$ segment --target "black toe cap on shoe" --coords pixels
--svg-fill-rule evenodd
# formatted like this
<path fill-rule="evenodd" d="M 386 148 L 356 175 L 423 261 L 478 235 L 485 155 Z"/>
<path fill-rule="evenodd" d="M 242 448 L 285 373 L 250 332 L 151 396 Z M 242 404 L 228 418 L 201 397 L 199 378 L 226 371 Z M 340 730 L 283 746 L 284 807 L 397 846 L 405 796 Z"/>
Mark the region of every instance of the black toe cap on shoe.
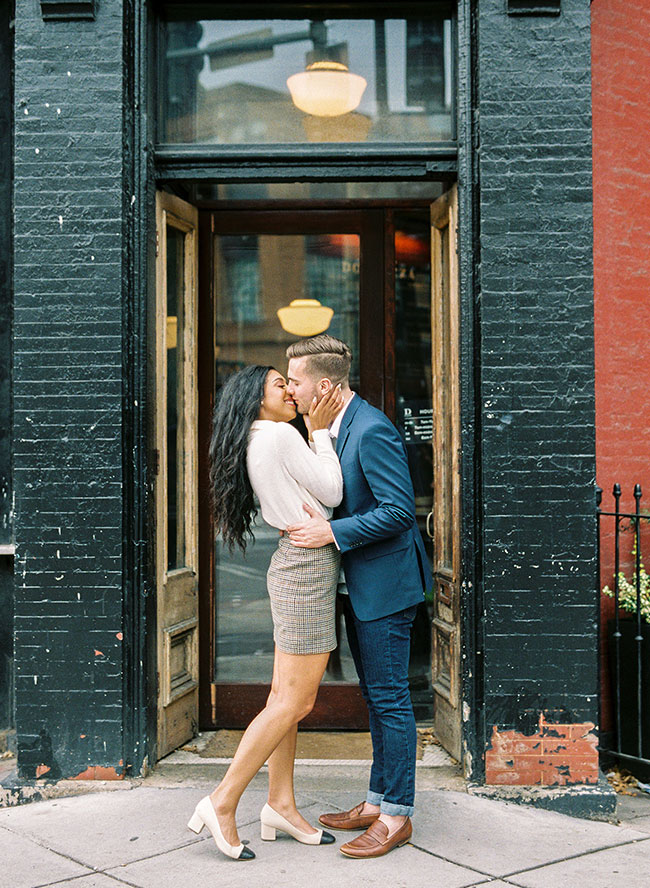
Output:
<path fill-rule="evenodd" d="M 254 859 L 256 855 L 250 848 L 244 847 L 241 852 L 237 859 L 242 860 L 247 860 Z"/>
<path fill-rule="evenodd" d="M 336 839 L 332 834 L 324 830 L 323 831 L 322 836 L 319 844 L 330 844 L 335 843 Z"/>

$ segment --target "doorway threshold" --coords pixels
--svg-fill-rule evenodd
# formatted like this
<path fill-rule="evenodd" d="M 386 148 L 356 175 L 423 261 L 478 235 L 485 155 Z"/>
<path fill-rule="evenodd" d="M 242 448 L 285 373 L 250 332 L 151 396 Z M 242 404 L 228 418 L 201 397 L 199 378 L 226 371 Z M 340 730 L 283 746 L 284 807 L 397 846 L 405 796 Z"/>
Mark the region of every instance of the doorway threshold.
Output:
<path fill-rule="evenodd" d="M 372 759 L 370 733 L 349 731 L 342 732 L 298 731 L 296 766 L 311 766 L 328 767 L 351 766 L 368 767 Z M 229 764 L 243 734 L 243 730 L 222 730 L 202 732 L 193 739 L 159 761 L 156 767 L 167 766 L 208 766 Z M 417 768 L 436 768 L 461 773 L 460 765 L 438 742 L 429 726 L 418 728 Z"/>
<path fill-rule="evenodd" d="M 299 731 L 295 769 L 296 787 L 302 791 L 324 786 L 337 787 L 343 790 L 365 792 L 371 763 L 371 749 L 370 736 L 367 732 L 345 731 Z M 222 729 L 215 731 L 206 731 L 158 761 L 148 775 L 145 782 L 151 785 L 205 785 L 221 779 L 229 766 L 243 731 Z M 418 724 L 418 756 L 416 764 L 416 788 L 421 789 L 435 789 L 467 793 L 467 782 L 463 774 L 461 765 L 442 748 L 433 734 L 430 722 Z M 266 785 L 268 769 L 265 764 L 251 784 L 259 788 Z"/>

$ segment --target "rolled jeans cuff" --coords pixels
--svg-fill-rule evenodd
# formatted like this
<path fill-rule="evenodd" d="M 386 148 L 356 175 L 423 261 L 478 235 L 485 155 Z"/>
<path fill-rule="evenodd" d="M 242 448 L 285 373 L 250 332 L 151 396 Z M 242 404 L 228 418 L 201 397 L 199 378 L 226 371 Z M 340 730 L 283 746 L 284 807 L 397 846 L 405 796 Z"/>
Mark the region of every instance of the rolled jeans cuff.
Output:
<path fill-rule="evenodd" d="M 405 816 L 409 817 L 413 816 L 414 810 L 414 806 L 395 804 L 382 800 L 380 804 L 380 809 L 381 813 L 392 816 Z"/>
<path fill-rule="evenodd" d="M 366 802 L 371 805 L 380 806 L 383 800 L 383 794 L 378 793 L 371 790 L 368 790 L 366 798 Z"/>

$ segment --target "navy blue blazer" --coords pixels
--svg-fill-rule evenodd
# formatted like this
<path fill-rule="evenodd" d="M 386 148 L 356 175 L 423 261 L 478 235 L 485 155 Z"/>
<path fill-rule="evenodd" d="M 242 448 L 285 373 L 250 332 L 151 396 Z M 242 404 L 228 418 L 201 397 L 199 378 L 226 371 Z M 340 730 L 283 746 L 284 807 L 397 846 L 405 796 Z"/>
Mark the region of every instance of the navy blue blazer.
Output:
<path fill-rule="evenodd" d="M 431 586 L 430 571 L 421 536 L 416 524 L 414 494 L 404 445 L 395 427 L 383 413 L 355 394 L 343 416 L 336 447 L 341 465 L 344 487 L 342 502 L 334 511 L 331 527 L 341 552 L 350 601 L 356 615 L 362 621 L 377 619 L 422 602 L 425 589 Z"/>

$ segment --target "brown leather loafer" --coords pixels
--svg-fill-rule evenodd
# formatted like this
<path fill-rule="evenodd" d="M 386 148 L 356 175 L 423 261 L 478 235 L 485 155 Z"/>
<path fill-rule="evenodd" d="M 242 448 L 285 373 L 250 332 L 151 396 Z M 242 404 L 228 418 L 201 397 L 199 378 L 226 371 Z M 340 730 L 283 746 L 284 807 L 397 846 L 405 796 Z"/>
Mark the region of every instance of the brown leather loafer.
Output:
<path fill-rule="evenodd" d="M 395 832 L 389 836 L 387 827 L 382 821 L 376 821 L 361 835 L 341 846 L 340 851 L 346 856 L 359 859 L 372 858 L 383 856 L 394 848 L 407 843 L 412 836 L 412 826 L 410 818 L 406 818 L 404 824 Z"/>
<path fill-rule="evenodd" d="M 325 826 L 329 829 L 340 830 L 350 830 L 365 829 L 375 822 L 380 814 L 361 815 L 365 803 L 363 802 L 354 808 L 346 812 L 322 814 L 319 818 L 319 823 Z"/>

